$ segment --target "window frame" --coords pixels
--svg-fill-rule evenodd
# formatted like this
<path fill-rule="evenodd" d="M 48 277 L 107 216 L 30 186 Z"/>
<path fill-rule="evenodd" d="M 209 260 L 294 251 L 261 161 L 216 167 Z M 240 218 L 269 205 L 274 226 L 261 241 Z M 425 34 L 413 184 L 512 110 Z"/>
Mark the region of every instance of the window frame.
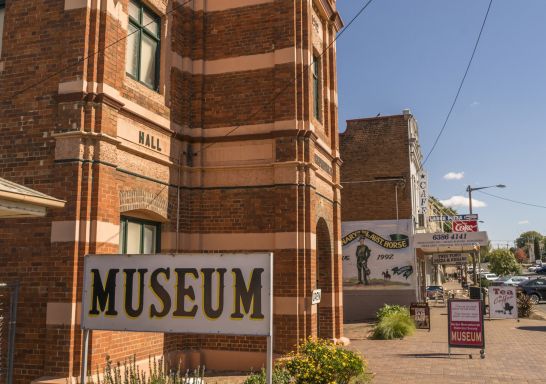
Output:
<path fill-rule="evenodd" d="M 0 10 L 3 10 L 4 13 L 2 23 L 2 33 L 0 33 L 0 59 L 2 55 L 3 44 L 2 39 L 3 41 L 3 32 L 5 27 L 6 13 L 6 0 L 0 0 Z"/>
<path fill-rule="evenodd" d="M 322 123 L 322 98 L 321 85 L 322 81 L 321 76 L 322 73 L 321 68 L 321 59 L 319 55 L 315 54 L 312 57 L 312 75 L 313 97 L 313 116 L 317 121 Z"/>
<path fill-rule="evenodd" d="M 128 11 L 128 28 L 127 32 L 129 37 L 129 26 L 133 27 L 138 31 L 134 34 L 138 36 L 136 76 L 126 71 L 127 76 L 136 81 L 157 92 L 159 92 L 160 84 L 160 66 L 161 58 L 160 54 L 161 48 L 161 17 L 156 14 L 153 10 L 148 7 L 140 0 L 129 0 L 129 3 L 132 3 L 139 8 L 139 20 L 134 19 Z M 153 40 L 157 43 L 157 48 L 154 60 L 155 60 L 154 83 L 156 84 L 151 85 L 141 80 L 141 63 L 142 41 L 143 38 L 142 33 Z M 157 36 L 156 36 L 148 30 L 143 23 L 143 16 L 146 11 L 157 22 L 158 28 Z M 126 62 L 128 59 L 126 56 Z"/>
<path fill-rule="evenodd" d="M 120 218 L 120 254 L 127 254 L 127 242 L 128 230 L 127 230 L 129 222 L 137 224 L 140 226 L 140 235 L 139 254 L 143 254 L 144 236 L 144 229 L 145 225 L 150 225 L 156 227 L 156 236 L 155 253 L 160 253 L 161 249 L 161 223 L 153 221 L 127 216 L 122 215 Z"/>

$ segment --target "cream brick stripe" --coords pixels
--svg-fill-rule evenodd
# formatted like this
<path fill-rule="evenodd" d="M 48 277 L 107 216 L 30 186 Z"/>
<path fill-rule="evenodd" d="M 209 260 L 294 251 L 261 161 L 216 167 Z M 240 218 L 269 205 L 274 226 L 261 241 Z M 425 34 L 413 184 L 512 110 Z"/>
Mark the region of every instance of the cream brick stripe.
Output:
<path fill-rule="evenodd" d="M 272 3 L 274 2 L 274 0 L 198 0 L 190 1 L 189 3 L 185 0 L 176 0 L 177 3 L 182 4 L 187 3 L 186 7 L 193 9 L 195 11 L 201 11 L 205 10 L 205 1 L 206 1 L 206 12 L 214 12 L 228 10 L 238 8 L 258 5 Z"/>
<path fill-rule="evenodd" d="M 81 312 L 81 302 L 74 303 L 58 302 L 48 302 L 46 312 L 46 325 L 63 325 L 80 324 Z M 307 312 L 313 314 L 317 313 L 318 305 L 311 305 L 311 297 L 292 297 L 274 296 L 273 301 L 274 315 L 298 315 L 298 309 L 300 314 Z M 337 296 L 338 303 L 341 303 L 343 293 L 322 293 L 320 307 L 335 308 L 336 306 L 333 300 Z"/>
<path fill-rule="evenodd" d="M 195 234 L 179 233 L 180 249 L 198 249 L 204 251 L 211 251 L 220 250 L 224 251 L 237 250 L 251 250 L 262 249 L 266 250 L 277 249 L 293 249 L 304 246 L 304 238 L 308 249 L 316 250 L 316 235 L 312 233 L 306 233 L 288 232 L 279 232 L 275 233 L 217 233 Z M 119 225 L 101 221 L 76 221 L 52 221 L 51 242 L 90 242 L 119 244 Z M 162 249 L 176 249 L 176 232 L 162 232 L 161 241 Z"/>
<path fill-rule="evenodd" d="M 277 65 L 300 62 L 300 55 L 296 55 L 295 47 L 288 47 L 265 53 L 224 58 L 213 60 L 193 60 L 187 57 L 183 57 L 172 51 L 172 66 L 182 71 L 197 74 L 213 75 L 274 68 Z"/>

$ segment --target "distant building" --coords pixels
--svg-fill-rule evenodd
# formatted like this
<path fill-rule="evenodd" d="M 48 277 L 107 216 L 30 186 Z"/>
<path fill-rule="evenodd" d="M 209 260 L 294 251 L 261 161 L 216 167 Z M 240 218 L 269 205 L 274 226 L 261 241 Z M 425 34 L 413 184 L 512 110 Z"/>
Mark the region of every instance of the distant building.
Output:
<path fill-rule="evenodd" d="M 341 168 L 342 196 L 342 238 L 344 297 L 344 312 L 346 320 L 353 320 L 373 317 L 377 309 L 385 303 L 394 304 L 407 304 L 416 300 L 419 287 L 423 283 L 417 276 L 424 276 L 424 263 L 416 263 L 411 238 L 414 232 L 426 230 L 426 217 L 429 204 L 426 175 L 422 167 L 422 155 L 419 142 L 417 121 L 408 109 L 399 115 L 347 120 L 347 130 L 340 135 L 340 152 L 343 163 Z"/>

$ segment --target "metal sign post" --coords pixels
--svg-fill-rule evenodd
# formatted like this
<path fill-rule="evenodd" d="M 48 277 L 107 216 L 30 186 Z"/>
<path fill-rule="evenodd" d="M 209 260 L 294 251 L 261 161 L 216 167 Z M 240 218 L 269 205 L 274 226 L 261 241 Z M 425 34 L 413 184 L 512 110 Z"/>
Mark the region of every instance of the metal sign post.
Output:
<path fill-rule="evenodd" d="M 86 384 L 87 374 L 87 370 L 89 343 L 89 338 L 90 330 L 88 329 L 83 329 L 83 343 L 82 360 L 81 364 L 80 381 L 81 384 Z"/>

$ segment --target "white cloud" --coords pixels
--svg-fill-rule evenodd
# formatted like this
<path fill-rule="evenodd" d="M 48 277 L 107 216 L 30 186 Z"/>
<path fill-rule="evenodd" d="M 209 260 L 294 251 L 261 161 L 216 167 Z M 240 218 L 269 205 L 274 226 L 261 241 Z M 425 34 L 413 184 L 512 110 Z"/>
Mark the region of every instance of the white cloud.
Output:
<path fill-rule="evenodd" d="M 470 105 L 472 107 L 476 107 L 481 104 L 477 101 L 473 101 Z"/>
<path fill-rule="evenodd" d="M 530 220 L 521 220 L 520 222 L 519 220 L 517 224 L 519 225 L 523 225 L 531 223 L 528 221 Z"/>
<path fill-rule="evenodd" d="M 452 196 L 452 197 L 446 200 L 442 200 L 440 201 L 444 206 L 452 208 L 459 207 L 464 208 L 468 208 L 469 202 L 469 201 L 468 197 L 462 196 Z M 485 207 L 487 206 L 485 202 L 478 200 L 473 198 L 472 201 L 473 208 L 480 208 Z"/>
<path fill-rule="evenodd" d="M 460 180 L 464 178 L 464 172 L 449 172 L 443 176 L 444 179 L 449 180 Z"/>

